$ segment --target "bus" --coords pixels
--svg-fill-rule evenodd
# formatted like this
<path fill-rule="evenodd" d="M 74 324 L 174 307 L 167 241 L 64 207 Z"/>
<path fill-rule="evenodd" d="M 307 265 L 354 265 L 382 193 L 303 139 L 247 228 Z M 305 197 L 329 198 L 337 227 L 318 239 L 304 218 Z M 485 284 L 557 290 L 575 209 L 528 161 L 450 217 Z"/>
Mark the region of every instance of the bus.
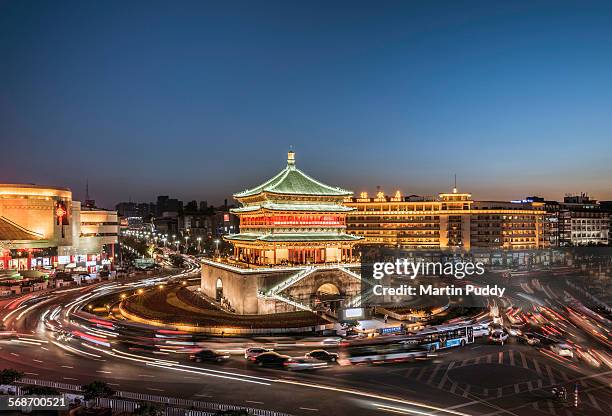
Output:
<path fill-rule="evenodd" d="M 459 346 L 463 346 L 474 342 L 474 330 L 473 325 L 454 325 L 452 326 L 432 327 L 417 333 L 410 339 L 404 342 L 411 344 L 423 346 L 429 351 L 431 352 L 442 349 Z"/>
<path fill-rule="evenodd" d="M 351 345 L 343 346 L 338 363 L 342 365 L 355 364 L 377 364 L 398 362 L 402 362 L 412 360 L 419 358 L 427 358 L 427 351 L 424 347 L 417 345 L 415 346 L 404 343 L 389 343 L 387 344 Z"/>

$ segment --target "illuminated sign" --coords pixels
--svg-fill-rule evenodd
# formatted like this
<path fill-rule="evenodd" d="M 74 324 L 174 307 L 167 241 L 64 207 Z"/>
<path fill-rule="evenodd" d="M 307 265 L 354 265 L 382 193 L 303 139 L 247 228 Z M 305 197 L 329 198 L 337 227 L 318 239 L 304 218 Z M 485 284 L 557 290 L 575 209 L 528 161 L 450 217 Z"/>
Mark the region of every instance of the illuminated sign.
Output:
<path fill-rule="evenodd" d="M 344 318 L 346 319 L 350 319 L 359 318 L 363 317 L 363 309 L 361 308 L 348 308 L 344 310 Z"/>
<path fill-rule="evenodd" d="M 70 263 L 70 256 L 58 256 L 58 264 L 65 264 L 63 265 Z"/>

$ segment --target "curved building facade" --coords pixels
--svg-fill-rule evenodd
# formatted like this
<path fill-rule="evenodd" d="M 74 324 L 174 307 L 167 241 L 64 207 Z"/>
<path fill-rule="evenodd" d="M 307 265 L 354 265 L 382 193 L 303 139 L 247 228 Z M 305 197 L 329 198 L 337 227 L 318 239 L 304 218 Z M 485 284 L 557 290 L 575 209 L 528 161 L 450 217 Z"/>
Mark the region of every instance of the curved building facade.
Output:
<path fill-rule="evenodd" d="M 118 225 L 116 212 L 97 209 L 81 208 L 81 203 L 72 199 L 72 193 L 68 188 L 43 186 L 31 184 L 0 184 L 0 269 L 14 269 L 19 270 L 41 268 L 61 268 L 68 266 L 86 271 L 94 271 L 104 264 L 110 264 L 117 241 Z"/>

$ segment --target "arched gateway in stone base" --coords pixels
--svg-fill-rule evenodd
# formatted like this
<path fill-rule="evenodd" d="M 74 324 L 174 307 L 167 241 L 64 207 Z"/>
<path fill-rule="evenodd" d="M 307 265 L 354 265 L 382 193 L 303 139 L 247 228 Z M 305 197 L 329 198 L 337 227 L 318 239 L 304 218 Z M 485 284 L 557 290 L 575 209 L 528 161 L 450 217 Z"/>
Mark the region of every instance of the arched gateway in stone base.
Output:
<path fill-rule="evenodd" d="M 215 261 L 203 260 L 201 289 L 204 294 L 223 303 L 240 314 L 263 314 L 302 310 L 333 312 L 341 307 L 355 302 L 360 292 L 360 279 L 354 247 L 362 237 L 346 234 L 346 214 L 355 208 L 344 206 L 344 199 L 351 196 L 353 192 L 324 184 L 310 177 L 296 167 L 294 152 L 289 152 L 286 167 L 276 175 L 259 186 L 234 194 L 242 206 L 231 211 L 240 218 L 240 233 L 223 237 L 234 246 L 232 258 Z M 222 295 L 219 300 L 219 287 Z"/>

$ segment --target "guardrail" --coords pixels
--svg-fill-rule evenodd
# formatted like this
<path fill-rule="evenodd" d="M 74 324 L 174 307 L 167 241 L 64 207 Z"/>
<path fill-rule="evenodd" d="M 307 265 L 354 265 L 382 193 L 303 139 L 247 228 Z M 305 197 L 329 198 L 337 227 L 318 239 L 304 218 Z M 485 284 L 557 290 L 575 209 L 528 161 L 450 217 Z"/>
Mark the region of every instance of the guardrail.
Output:
<path fill-rule="evenodd" d="M 292 416 L 289 414 L 270 410 L 254 408 L 236 405 L 179 398 L 175 397 L 161 396 L 144 393 L 121 391 L 116 391 L 113 397 L 107 398 L 95 398 L 94 403 L 99 406 L 110 408 L 115 412 L 133 412 L 138 406 L 140 402 L 146 402 L 163 405 L 164 416 L 212 416 L 222 411 L 235 410 L 245 410 L 250 414 L 257 416 Z M 79 394 L 83 391 L 80 385 L 45 380 L 41 380 L 28 378 L 22 378 L 15 387 L 19 391 L 23 385 L 31 385 L 42 386 L 73 393 Z"/>

